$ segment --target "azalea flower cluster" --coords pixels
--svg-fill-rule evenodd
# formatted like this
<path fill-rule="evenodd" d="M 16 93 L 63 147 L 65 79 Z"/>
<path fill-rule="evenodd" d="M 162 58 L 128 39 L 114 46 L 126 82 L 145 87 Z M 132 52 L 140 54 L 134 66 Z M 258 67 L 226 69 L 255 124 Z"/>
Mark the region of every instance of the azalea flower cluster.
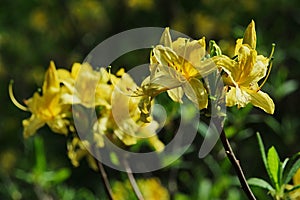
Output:
<path fill-rule="evenodd" d="M 41 93 L 37 92 L 30 98 L 24 102 L 26 107 L 19 104 L 15 99 L 10 86 L 10 95 L 15 105 L 24 110 L 31 112 L 31 118 L 23 120 L 25 138 L 34 135 L 38 129 L 47 124 L 53 132 L 71 136 L 68 145 L 68 154 L 73 164 L 78 167 L 80 158 L 89 155 L 87 149 L 92 148 L 103 148 L 105 144 L 104 136 L 121 147 L 131 146 L 145 139 L 155 151 L 163 151 L 164 145 L 154 133 L 159 125 L 151 116 L 151 108 L 154 98 L 161 93 L 166 92 L 173 101 L 182 103 L 184 94 L 200 110 L 207 109 L 214 96 L 210 93 L 212 86 L 207 83 L 207 77 L 214 75 L 220 75 L 218 80 L 223 82 L 221 92 L 224 96 L 223 100 L 227 107 L 234 106 L 243 107 L 250 103 L 270 114 L 274 113 L 274 104 L 271 98 L 261 90 L 268 77 L 272 64 L 272 58 L 274 47 L 269 58 L 257 53 L 256 46 L 256 34 L 254 21 L 252 21 L 245 30 L 244 37 L 236 41 L 234 56 L 232 58 L 222 54 L 220 47 L 212 40 L 207 54 L 205 37 L 195 40 L 180 37 L 173 41 L 168 27 L 163 33 L 159 44 L 152 49 L 149 68 L 150 76 L 145 79 L 140 86 L 137 86 L 131 77 L 121 69 L 114 75 L 104 68 L 94 69 L 87 63 L 75 63 L 70 71 L 63 69 L 57 69 L 52 61 L 46 73 Z M 84 114 L 84 109 L 95 109 L 97 117 L 95 121 Z M 78 137 L 78 131 L 92 135 L 92 142 Z M 75 128 L 74 116 L 80 118 L 80 127 Z"/>
<path fill-rule="evenodd" d="M 145 124 L 139 121 L 139 110 L 138 105 L 140 101 L 140 97 L 130 98 L 123 94 L 121 86 L 126 87 L 126 89 L 137 87 L 132 78 L 121 69 L 114 75 L 110 73 L 104 68 L 95 71 L 88 63 L 81 64 L 77 63 L 73 64 L 71 71 L 64 69 L 57 69 L 52 60 L 46 74 L 41 92 L 35 92 L 32 97 L 24 101 L 26 107 L 18 103 L 13 95 L 12 88 L 12 84 L 10 84 L 10 95 L 15 105 L 22 109 L 31 113 L 31 118 L 23 120 L 23 125 L 24 129 L 23 134 L 25 138 L 32 136 L 42 127 L 46 124 L 54 132 L 68 136 L 67 149 L 68 147 L 68 155 L 73 165 L 78 167 L 80 159 L 86 156 L 92 169 L 96 169 L 96 164 L 89 152 L 94 148 L 103 148 L 105 145 L 104 137 L 108 138 L 115 144 L 123 148 L 136 144 L 139 140 L 146 140 L 150 146 L 156 151 L 160 151 L 164 148 L 164 144 L 158 139 L 155 132 L 158 127 L 158 123 L 152 119 L 152 124 Z M 91 121 L 86 111 L 94 108 L 97 118 Z M 115 104 L 116 106 L 128 103 L 127 110 L 125 110 L 121 107 L 113 108 L 112 103 L 120 100 L 122 104 Z M 78 131 L 84 132 L 88 135 L 92 135 L 92 140 L 79 137 Z M 118 110 L 118 115 L 123 117 L 118 119 L 118 123 L 114 118 L 113 109 Z M 79 125 L 75 126 L 74 121 L 74 116 L 79 119 Z"/>
<path fill-rule="evenodd" d="M 177 102 L 182 102 L 183 94 L 196 105 L 195 106 L 201 110 L 207 108 L 210 101 L 213 97 L 209 90 L 209 86 L 204 79 L 212 74 L 219 74 L 222 78 L 224 87 L 220 93 L 225 93 L 225 102 L 228 107 L 234 106 L 243 107 L 250 103 L 270 114 L 274 113 L 275 106 L 273 101 L 268 94 L 264 93 L 261 89 L 267 79 L 271 69 L 274 45 L 270 56 L 266 57 L 257 53 L 256 48 L 256 34 L 254 21 L 251 21 L 245 31 L 243 38 L 237 40 L 233 58 L 223 55 L 219 46 L 213 41 L 210 42 L 210 47 L 209 54 L 206 53 L 206 43 L 204 37 L 199 40 L 191 40 L 186 38 L 182 38 L 172 41 L 170 33 L 167 27 L 163 34 L 159 45 L 154 47 L 150 58 L 150 76 L 145 79 L 140 89 L 143 96 L 140 106 L 143 121 L 147 122 L 150 115 L 151 101 L 159 94 L 166 91 L 171 99 Z"/>

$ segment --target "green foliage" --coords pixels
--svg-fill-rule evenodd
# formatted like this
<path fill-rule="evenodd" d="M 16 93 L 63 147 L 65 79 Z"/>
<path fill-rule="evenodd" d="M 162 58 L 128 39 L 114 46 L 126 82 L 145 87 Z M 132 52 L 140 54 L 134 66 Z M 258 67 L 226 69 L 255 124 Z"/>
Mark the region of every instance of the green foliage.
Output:
<path fill-rule="evenodd" d="M 41 86 L 45 68 L 51 59 L 57 61 L 58 66 L 70 66 L 75 61 L 81 62 L 91 49 L 106 38 L 127 29 L 148 26 L 169 27 L 191 36 L 196 39 L 206 35 L 208 40 L 214 38 L 217 44 L 229 55 L 233 53 L 234 38 L 243 37 L 244 25 L 253 19 L 257 22 L 258 46 L 262 52 L 269 52 L 271 42 L 277 43 L 272 73 L 264 87 L 275 101 L 276 108 L 274 117 L 263 115 L 250 105 L 243 109 L 231 108 L 227 110 L 227 119 L 225 129 L 245 171 L 246 177 L 264 177 L 264 169 L 260 166 L 253 135 L 259 129 L 268 145 L 274 145 L 282 157 L 287 157 L 299 151 L 299 132 L 300 124 L 299 115 L 300 109 L 299 105 L 300 50 L 299 1 L 295 0 L 286 1 L 278 0 L 247 1 L 235 0 L 218 1 L 214 0 L 192 1 L 156 1 L 152 0 L 138 1 L 133 0 L 123 1 L 68 0 L 64 1 L 52 0 L 40 1 L 0 0 L 0 130 L 0 199 L 37 199 L 33 184 L 23 180 L 33 180 L 44 185 L 59 199 L 104 199 L 103 186 L 97 175 L 91 174 L 85 162 L 78 168 L 71 168 L 65 155 L 66 150 L 61 138 L 52 134 L 45 128 L 39 132 L 44 138 L 43 146 L 47 151 L 42 153 L 48 160 L 37 167 L 37 162 L 30 158 L 36 156 L 30 151 L 31 141 L 23 141 L 21 120 L 29 116 L 13 106 L 7 95 L 7 87 L 10 79 L 15 78 L 15 93 L 18 100 L 26 99 L 37 86 Z M 175 199 L 180 200 L 202 197 L 208 199 L 232 199 L 236 196 L 245 199 L 240 188 L 236 184 L 225 160 L 219 143 L 207 158 L 202 160 L 190 154 L 196 154 L 203 137 L 199 134 L 188 152 L 177 161 L 172 167 L 155 173 L 163 183 L 168 183 L 171 176 L 177 188 L 170 187 Z M 297 167 L 298 156 L 293 156 L 283 162 L 281 184 L 289 184 L 294 173 L 292 169 Z M 146 63 L 145 56 L 148 52 L 142 55 L 125 55 L 121 63 L 128 69 L 134 64 Z M 172 133 L 177 126 L 176 121 L 167 126 L 160 136 L 165 143 L 172 139 Z M 168 114 L 178 117 L 176 106 L 162 97 L 159 103 L 168 101 L 165 107 Z M 57 169 L 61 169 L 63 175 L 56 175 L 63 178 L 67 176 L 62 166 L 67 168 L 71 174 L 68 179 L 63 180 L 55 177 Z M 266 192 L 257 188 L 253 188 L 258 199 L 268 199 Z M 225 190 L 215 186 L 223 175 L 227 178 Z M 113 171 L 109 171 L 109 178 L 114 181 L 119 176 Z M 270 176 L 267 161 L 267 154 L 263 162 L 267 171 L 266 176 Z M 24 174 L 23 179 L 15 178 L 18 171 Z M 203 135 L 205 136 L 205 123 L 201 121 Z M 183 170 L 190 176 L 179 177 Z M 50 172 L 51 180 L 44 176 L 46 172 Z M 269 180 L 269 185 L 276 187 Z"/>
<path fill-rule="evenodd" d="M 296 154 L 290 158 L 286 158 L 282 163 L 274 146 L 270 147 L 266 157 L 265 148 L 259 133 L 257 133 L 257 136 L 263 162 L 269 177 L 270 183 L 260 178 L 252 178 L 248 180 L 248 185 L 256 186 L 268 190 L 272 197 L 277 200 L 289 198 L 289 193 L 299 188 L 299 184 L 295 186 L 290 189 L 287 189 L 287 185 L 300 167 L 300 153 Z"/>
<path fill-rule="evenodd" d="M 280 160 L 277 153 L 275 148 L 272 146 L 268 151 L 267 157 L 267 161 L 271 176 L 269 177 L 271 178 L 273 183 L 276 187 L 277 191 L 279 187 L 279 183 L 281 172 Z"/>
<path fill-rule="evenodd" d="M 290 159 L 286 159 L 285 161 L 286 161 L 284 166 L 283 177 L 283 184 L 288 184 L 292 178 L 293 176 L 300 167 L 300 152 L 291 157 Z"/>

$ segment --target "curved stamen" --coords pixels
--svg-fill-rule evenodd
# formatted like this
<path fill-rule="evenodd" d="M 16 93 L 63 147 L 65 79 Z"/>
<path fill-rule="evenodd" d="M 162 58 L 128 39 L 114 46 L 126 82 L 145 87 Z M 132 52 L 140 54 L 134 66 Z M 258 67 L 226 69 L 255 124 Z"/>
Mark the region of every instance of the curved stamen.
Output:
<path fill-rule="evenodd" d="M 28 108 L 19 103 L 14 96 L 13 91 L 13 87 L 12 89 L 14 81 L 12 79 L 9 84 L 9 96 L 14 105 L 20 109 L 24 111 L 28 111 Z"/>
<path fill-rule="evenodd" d="M 268 71 L 266 76 L 265 77 L 264 81 L 262 83 L 257 90 L 258 91 L 261 89 L 266 82 L 270 74 L 272 68 L 273 60 L 273 56 L 275 49 L 275 43 L 272 44 L 272 48 L 269 58 L 270 62 Z"/>

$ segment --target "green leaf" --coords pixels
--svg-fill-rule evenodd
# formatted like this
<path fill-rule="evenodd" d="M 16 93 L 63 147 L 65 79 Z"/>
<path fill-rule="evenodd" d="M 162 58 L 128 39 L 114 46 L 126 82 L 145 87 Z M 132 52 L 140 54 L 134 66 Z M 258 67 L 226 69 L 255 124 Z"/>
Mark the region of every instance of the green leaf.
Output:
<path fill-rule="evenodd" d="M 211 57 L 216 56 L 222 55 L 222 52 L 220 48 L 216 43 L 214 40 L 210 40 L 209 43 L 210 55 Z"/>
<path fill-rule="evenodd" d="M 117 166 L 120 164 L 117 154 L 113 152 L 111 152 L 110 155 L 110 159 L 113 164 Z"/>
<path fill-rule="evenodd" d="M 287 164 L 290 159 L 288 158 L 286 158 L 282 164 L 282 169 L 284 169 L 285 168 Z"/>
<path fill-rule="evenodd" d="M 279 86 L 275 91 L 275 96 L 276 94 L 277 98 L 282 98 L 292 93 L 293 92 L 298 89 L 298 82 L 295 80 L 288 80 L 286 81 Z"/>
<path fill-rule="evenodd" d="M 259 188 L 267 189 L 269 191 L 273 191 L 275 190 L 269 183 L 262 179 L 258 178 L 251 178 L 247 180 L 248 184 L 252 186 L 261 187 Z"/>
<path fill-rule="evenodd" d="M 280 167 L 280 160 L 276 150 L 274 146 L 272 146 L 268 151 L 267 160 L 271 175 L 272 175 L 272 178 L 275 184 L 277 189 L 279 189 L 279 178 L 281 170 Z"/>
<path fill-rule="evenodd" d="M 284 184 L 288 184 L 296 172 L 300 167 L 300 152 L 291 157 L 287 162 L 283 170 L 283 174 L 282 181 Z"/>
<path fill-rule="evenodd" d="M 16 169 L 15 172 L 15 177 L 28 183 L 32 184 L 34 182 L 32 174 L 29 172 L 27 172 L 21 169 Z"/>
<path fill-rule="evenodd" d="M 174 196 L 174 200 L 190 200 L 190 197 L 189 196 L 182 193 L 176 193 Z"/>
<path fill-rule="evenodd" d="M 210 195 L 212 187 L 212 185 L 211 181 L 207 179 L 202 179 L 204 180 L 199 181 L 199 185 L 197 197 L 196 199 L 207 200 L 211 199 L 210 198 Z"/>
<path fill-rule="evenodd" d="M 265 152 L 265 148 L 263 142 L 259 133 L 258 131 L 257 133 L 257 137 L 258 141 L 261 154 L 264 165 L 271 181 L 273 186 L 275 187 L 275 184 L 272 178 L 272 175 L 269 168 L 266 155 Z"/>
<path fill-rule="evenodd" d="M 69 178 L 71 174 L 71 173 L 70 169 L 66 168 L 62 168 L 58 170 L 53 174 L 52 181 L 57 184 L 62 182 Z"/>

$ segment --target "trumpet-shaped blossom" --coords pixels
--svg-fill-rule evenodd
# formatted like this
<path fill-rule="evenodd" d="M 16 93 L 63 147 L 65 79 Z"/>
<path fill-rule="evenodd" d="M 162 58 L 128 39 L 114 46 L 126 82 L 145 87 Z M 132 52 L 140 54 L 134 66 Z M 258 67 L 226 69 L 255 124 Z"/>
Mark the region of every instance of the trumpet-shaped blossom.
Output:
<path fill-rule="evenodd" d="M 38 129 L 47 124 L 53 132 L 65 134 L 69 133 L 68 132 L 68 128 L 69 122 L 66 118 L 69 111 L 69 106 L 62 104 L 60 99 L 61 93 L 59 80 L 55 65 L 52 60 L 48 69 L 46 73 L 45 78 L 42 89 L 42 94 L 39 94 L 39 92 L 35 92 L 33 96 L 27 100 L 24 101 L 27 107 L 26 110 L 32 112 L 31 118 L 23 120 L 23 124 L 24 130 L 23 134 L 25 138 L 33 135 Z M 10 93 L 13 100 L 12 92 Z"/>
<path fill-rule="evenodd" d="M 151 100 L 160 93 L 167 91 L 168 94 L 173 101 L 182 103 L 182 98 L 184 94 L 190 100 L 200 109 L 208 108 L 208 94 L 204 85 L 200 79 L 206 76 L 217 69 L 212 60 L 206 57 L 206 46 L 204 37 L 199 40 L 192 40 L 185 38 L 179 38 L 173 42 L 168 28 L 166 28 L 160 40 L 160 44 L 154 47 L 150 59 L 150 76 L 146 78 L 142 85 L 142 93 L 145 95 L 141 102 L 140 107 L 143 115 L 142 120 L 148 121 L 147 117 L 149 113 Z"/>
<path fill-rule="evenodd" d="M 64 69 L 59 69 L 58 72 L 59 81 L 65 86 L 64 88 L 65 90 L 62 95 L 62 99 L 63 103 L 68 104 L 80 104 L 88 108 L 90 108 L 101 105 L 106 107 L 110 105 L 109 99 L 111 95 L 112 85 L 106 83 L 109 81 L 109 75 L 107 71 L 103 68 L 98 71 L 94 70 L 88 63 L 79 64 L 81 63 L 74 63 L 70 72 Z"/>
<path fill-rule="evenodd" d="M 273 101 L 269 96 L 269 95 L 261 91 L 261 88 L 265 82 L 268 77 L 268 68 L 271 64 L 271 57 L 273 53 L 273 49 L 270 58 L 265 57 L 262 55 L 258 55 L 257 51 L 255 50 L 256 46 L 256 38 L 255 25 L 253 20 L 248 26 L 245 32 L 243 39 L 238 39 L 236 43 L 235 52 L 236 58 L 232 59 L 228 57 L 223 55 L 214 57 L 217 65 L 221 66 L 224 71 L 226 72 L 223 77 L 224 82 L 228 87 L 228 91 L 226 95 L 226 105 L 230 107 L 236 105 L 239 107 L 245 107 L 248 103 L 252 103 L 255 106 L 260 108 L 268 113 L 273 114 L 275 107 Z M 263 79 L 263 83 L 260 85 L 257 83 Z"/>
<path fill-rule="evenodd" d="M 150 145 L 156 150 L 161 151 L 165 145 L 161 142 L 155 134 L 155 132 L 158 127 L 157 121 L 153 121 L 149 124 L 145 124 L 139 121 L 140 112 L 138 107 L 141 97 L 129 97 L 126 92 L 135 90 L 138 87 L 129 75 L 120 70 L 117 74 L 121 77 L 120 78 L 113 75 L 111 75 L 112 89 L 111 93 L 112 93 L 110 100 L 111 104 L 110 108 L 106 110 L 105 114 L 102 115 L 94 125 L 94 136 L 99 148 L 104 146 L 102 135 L 107 135 L 113 140 L 117 139 L 121 141 L 126 145 L 132 145 L 137 143 L 141 139 L 146 139 Z"/>
<path fill-rule="evenodd" d="M 184 94 L 201 109 L 206 108 L 208 104 L 208 94 L 203 84 L 199 79 L 206 76 L 217 69 L 211 60 L 205 58 L 206 50 L 205 38 L 198 40 L 192 40 L 185 38 L 179 38 L 173 42 L 172 42 L 169 30 L 167 27 L 162 36 L 160 45 L 158 45 L 152 50 L 150 70 L 151 73 L 150 78 L 150 83 L 153 84 L 168 88 L 167 92 L 171 99 L 177 102 L 182 102 L 183 93 Z"/>
<path fill-rule="evenodd" d="M 107 72 L 105 68 L 101 68 L 96 71 L 87 63 L 82 64 L 74 63 L 70 72 L 64 69 L 58 69 L 58 76 L 61 83 L 63 83 L 63 93 L 61 97 L 62 100 L 65 104 L 80 105 L 86 108 L 90 108 L 101 107 L 98 111 L 98 118 L 93 123 L 89 117 L 84 115 L 84 111 L 80 108 L 78 109 L 81 120 L 77 123 L 82 123 L 82 127 L 77 125 L 77 128 L 84 128 L 83 132 L 93 131 L 93 139 L 97 147 L 101 148 L 105 146 L 104 140 L 104 136 L 108 137 L 111 141 L 127 146 L 135 144 L 141 138 L 149 138 L 149 143 L 157 150 L 161 150 L 164 146 L 158 139 L 154 132 L 158 128 L 158 124 L 154 120 L 151 125 L 145 125 L 139 121 L 138 123 L 140 113 L 138 106 L 141 97 L 137 97 L 131 98 L 124 94 L 129 90 L 135 90 L 137 87 L 132 78 L 121 69 L 114 75 Z M 89 121 L 83 120 L 85 119 L 89 119 Z"/>

